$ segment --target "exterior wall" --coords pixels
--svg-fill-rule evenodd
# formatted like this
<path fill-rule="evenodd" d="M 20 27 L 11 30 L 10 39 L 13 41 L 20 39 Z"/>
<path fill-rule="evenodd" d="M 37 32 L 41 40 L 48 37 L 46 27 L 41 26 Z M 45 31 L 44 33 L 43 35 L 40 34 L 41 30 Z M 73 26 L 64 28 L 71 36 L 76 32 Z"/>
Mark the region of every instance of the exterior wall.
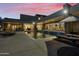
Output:
<path fill-rule="evenodd" d="M 33 30 L 33 24 L 29 24 L 25 23 L 24 26 L 24 31 L 27 31 L 28 27 L 32 32 Z"/>
<path fill-rule="evenodd" d="M 65 25 L 65 32 L 68 33 L 79 34 L 79 21 L 75 21 L 73 22 L 66 22 Z"/>
<path fill-rule="evenodd" d="M 3 23 L 3 31 L 10 32 L 18 30 L 23 30 L 23 24 L 19 23 L 13 23 L 7 22 L 9 23 Z"/>
<path fill-rule="evenodd" d="M 42 24 L 37 24 L 37 28 L 38 30 L 42 30 Z"/>
<path fill-rule="evenodd" d="M 52 31 L 60 31 L 64 32 L 64 24 L 62 23 L 49 23 L 51 24 L 46 24 L 46 26 L 47 30 Z"/>
<path fill-rule="evenodd" d="M 39 22 L 41 23 L 37 23 L 37 30 L 45 30 L 46 29 L 45 26 L 46 24 L 43 22 Z"/>

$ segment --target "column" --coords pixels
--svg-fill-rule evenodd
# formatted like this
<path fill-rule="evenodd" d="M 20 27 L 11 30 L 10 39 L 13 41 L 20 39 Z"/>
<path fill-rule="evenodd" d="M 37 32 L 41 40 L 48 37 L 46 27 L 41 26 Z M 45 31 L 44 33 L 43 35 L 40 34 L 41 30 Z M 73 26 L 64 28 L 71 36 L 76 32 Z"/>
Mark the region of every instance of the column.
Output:
<path fill-rule="evenodd" d="M 42 26 L 42 37 L 45 37 L 45 32 L 44 34 L 45 27 L 45 23 L 43 23 Z"/>
<path fill-rule="evenodd" d="M 37 24 L 36 23 L 32 24 L 34 25 L 33 31 L 34 35 L 34 38 L 37 38 Z"/>

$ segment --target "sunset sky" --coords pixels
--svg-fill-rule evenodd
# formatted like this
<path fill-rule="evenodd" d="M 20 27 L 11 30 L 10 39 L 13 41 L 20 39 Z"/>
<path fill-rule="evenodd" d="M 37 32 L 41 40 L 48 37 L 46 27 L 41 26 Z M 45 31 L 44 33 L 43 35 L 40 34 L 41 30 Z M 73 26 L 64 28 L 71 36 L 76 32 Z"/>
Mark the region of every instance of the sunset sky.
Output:
<path fill-rule="evenodd" d="M 3 3 L 1 4 L 0 2 L 0 17 L 4 18 L 5 17 L 14 18 L 18 18 L 19 19 L 20 18 L 20 14 L 34 15 L 36 14 L 49 15 L 61 9 L 62 9 L 64 4 L 62 3 Z M 76 5 L 72 3 L 71 3 L 71 5 Z"/>

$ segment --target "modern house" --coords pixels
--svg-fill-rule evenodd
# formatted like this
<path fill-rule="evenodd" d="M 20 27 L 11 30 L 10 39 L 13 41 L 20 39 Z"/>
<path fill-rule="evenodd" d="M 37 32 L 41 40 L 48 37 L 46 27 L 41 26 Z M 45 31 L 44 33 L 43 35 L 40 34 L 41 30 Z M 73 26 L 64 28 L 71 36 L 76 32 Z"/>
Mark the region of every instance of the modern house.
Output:
<path fill-rule="evenodd" d="M 5 31 L 9 32 L 19 30 L 23 30 L 22 26 L 23 28 L 23 25 L 20 21 L 19 19 L 5 18 L 4 17 L 2 25 L 3 29 L 3 31 Z"/>
<path fill-rule="evenodd" d="M 52 31 L 63 31 L 63 25 L 60 25 L 59 22 L 60 21 L 66 18 L 67 17 L 69 17 L 62 12 L 64 12 L 64 8 L 68 6 L 69 7 L 65 9 L 68 10 L 70 9 L 68 8 L 72 7 L 68 4 L 66 4 L 66 6 L 62 9 L 48 16 L 44 18 L 42 19 L 44 20 L 40 20 L 40 24 L 41 23 L 45 24 L 44 25 L 43 27 L 45 27 L 41 30 Z M 39 23 L 39 22 L 38 22 L 38 23 Z"/>
<path fill-rule="evenodd" d="M 73 6 L 69 5 L 70 4 L 65 4 L 62 9 L 52 14 L 47 16 L 45 15 L 36 14 L 35 16 L 28 15 L 20 14 L 20 19 L 5 18 L 4 17 L 3 24 L 3 30 L 6 31 L 14 31 L 19 30 L 26 31 L 30 30 L 31 31 L 38 31 L 36 30 L 41 31 L 49 31 L 58 32 L 69 33 L 73 33 L 71 32 L 75 33 L 79 33 L 79 27 L 78 29 L 79 22 L 78 18 L 79 20 L 79 15 L 78 17 L 79 13 L 79 4 L 77 4 Z"/>
<path fill-rule="evenodd" d="M 67 18 L 66 18 L 59 22 L 63 23 L 64 27 L 64 29 L 65 33 L 78 34 L 79 36 L 79 26 L 78 28 L 79 24 L 79 4 L 77 4 L 73 6 L 70 8 L 70 13 Z"/>
<path fill-rule="evenodd" d="M 4 19 L 0 21 L 0 23 L 2 26 L 2 30 L 5 31 L 9 32 L 14 31 L 27 31 L 28 29 L 32 31 L 37 30 L 37 28 L 40 28 L 38 23 L 38 27 L 37 25 L 37 21 L 39 21 L 44 17 L 47 17 L 45 15 L 41 15 L 37 14 L 34 16 L 27 15 L 21 14 L 20 15 L 20 19 L 6 18 L 4 18 Z M 40 20 L 39 19 L 40 17 Z"/>
<path fill-rule="evenodd" d="M 34 16 L 33 16 L 21 14 L 20 16 L 20 20 L 24 25 L 24 31 L 27 31 L 28 28 L 32 30 L 30 31 L 34 31 L 35 30 L 36 32 L 37 29 L 41 29 L 41 27 L 42 27 L 40 22 L 39 21 L 43 19 L 43 18 L 47 16 L 43 15 L 37 14 Z M 39 22 L 39 23 L 38 24 L 38 22 Z"/>
<path fill-rule="evenodd" d="M 20 21 L 23 23 L 24 31 L 29 31 L 27 30 L 33 31 L 35 22 L 37 19 L 37 17 L 29 15 L 20 14 Z"/>
<path fill-rule="evenodd" d="M 79 34 L 79 17 L 74 16 L 71 16 L 67 17 L 67 18 L 62 20 L 62 21 L 59 22 L 62 23 L 63 23 L 64 27 L 63 26 L 65 33 L 75 34 Z"/>
<path fill-rule="evenodd" d="M 58 11 L 57 12 L 50 15 L 44 18 L 42 19 L 44 20 L 41 20 L 37 23 L 43 23 L 44 24 L 44 28 L 41 30 L 48 31 L 58 32 L 69 33 L 77 33 L 78 35 L 79 31 L 79 27 L 78 29 L 79 21 L 79 16 L 78 18 L 79 12 L 78 14 L 79 10 L 79 4 L 72 6 L 68 5 L 70 4 L 65 4 L 63 7 L 63 9 Z"/>

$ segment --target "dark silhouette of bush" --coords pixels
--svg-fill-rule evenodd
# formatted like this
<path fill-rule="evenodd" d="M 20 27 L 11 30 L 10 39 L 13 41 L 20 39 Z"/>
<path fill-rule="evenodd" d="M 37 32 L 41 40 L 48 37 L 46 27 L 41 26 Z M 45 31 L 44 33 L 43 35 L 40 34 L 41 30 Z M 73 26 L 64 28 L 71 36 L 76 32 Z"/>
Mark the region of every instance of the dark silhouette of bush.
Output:
<path fill-rule="evenodd" d="M 60 56 L 79 56 L 79 48 L 75 47 L 62 47 L 57 51 L 57 55 Z"/>

